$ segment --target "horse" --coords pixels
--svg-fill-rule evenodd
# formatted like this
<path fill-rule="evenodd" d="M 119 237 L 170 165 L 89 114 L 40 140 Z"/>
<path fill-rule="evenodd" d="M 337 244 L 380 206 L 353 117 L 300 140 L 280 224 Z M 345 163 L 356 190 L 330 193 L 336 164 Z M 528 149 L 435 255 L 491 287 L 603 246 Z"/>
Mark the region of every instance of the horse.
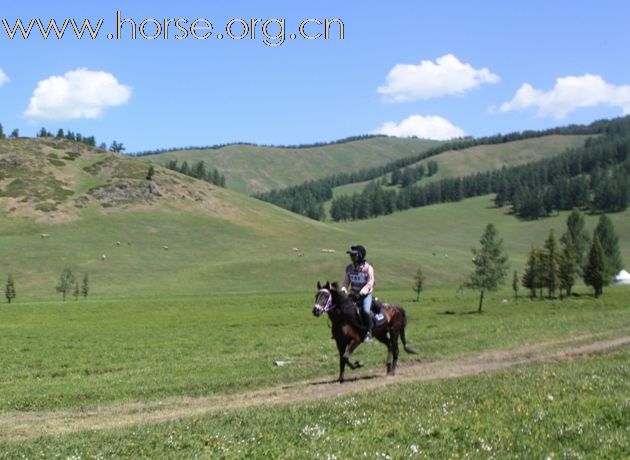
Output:
<path fill-rule="evenodd" d="M 328 282 L 323 286 L 318 282 L 314 305 L 312 311 L 313 315 L 317 317 L 327 312 L 332 324 L 332 333 L 335 340 L 339 354 L 339 382 L 343 384 L 345 366 L 348 365 L 352 369 L 360 368 L 364 365 L 358 361 L 352 362 L 350 358 L 355 349 L 362 343 L 365 330 L 360 321 L 357 308 L 349 297 L 339 290 L 338 284 Z M 386 320 L 375 325 L 372 332 L 374 338 L 386 345 L 388 352 L 386 360 L 387 375 L 395 375 L 399 353 L 398 338 L 400 337 L 405 351 L 410 354 L 418 354 L 406 344 L 405 329 L 407 320 L 405 310 L 400 306 L 383 303 L 381 311 Z"/>

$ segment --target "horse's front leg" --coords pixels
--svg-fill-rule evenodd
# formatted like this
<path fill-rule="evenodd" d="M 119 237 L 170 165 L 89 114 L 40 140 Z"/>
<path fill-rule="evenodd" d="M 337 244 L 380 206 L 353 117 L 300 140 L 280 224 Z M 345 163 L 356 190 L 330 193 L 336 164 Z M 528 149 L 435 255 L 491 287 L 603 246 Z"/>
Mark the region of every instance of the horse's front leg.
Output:
<path fill-rule="evenodd" d="M 353 364 L 350 360 L 351 356 L 354 351 L 359 345 L 361 343 L 360 339 L 352 339 L 346 347 L 343 357 L 346 363 L 351 369 L 355 369 L 359 368 L 363 366 L 363 364 L 356 360 Z"/>
<path fill-rule="evenodd" d="M 340 384 L 344 382 L 344 373 L 346 362 L 346 360 L 342 354 L 340 354 L 339 367 L 339 376 L 338 380 Z"/>

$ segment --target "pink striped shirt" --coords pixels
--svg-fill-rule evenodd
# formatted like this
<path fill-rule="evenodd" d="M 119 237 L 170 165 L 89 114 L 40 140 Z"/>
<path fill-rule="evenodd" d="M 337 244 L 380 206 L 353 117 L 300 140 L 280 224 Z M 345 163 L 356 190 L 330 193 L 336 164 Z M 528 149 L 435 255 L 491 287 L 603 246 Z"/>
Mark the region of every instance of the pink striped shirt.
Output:
<path fill-rule="evenodd" d="M 350 288 L 353 293 L 358 294 L 365 286 L 368 290 L 367 294 L 372 293 L 375 282 L 375 279 L 373 267 L 367 262 L 363 262 L 358 268 L 351 264 L 346 267 L 343 285 L 346 289 Z"/>

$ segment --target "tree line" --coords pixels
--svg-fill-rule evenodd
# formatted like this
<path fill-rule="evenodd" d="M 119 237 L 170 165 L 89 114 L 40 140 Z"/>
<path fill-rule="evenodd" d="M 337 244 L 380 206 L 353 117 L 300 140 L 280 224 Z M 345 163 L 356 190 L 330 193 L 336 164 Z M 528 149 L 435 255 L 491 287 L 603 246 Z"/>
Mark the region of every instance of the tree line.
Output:
<path fill-rule="evenodd" d="M 80 283 L 70 267 L 64 267 L 60 275 L 59 281 L 55 287 L 56 292 L 60 293 L 64 302 L 68 295 L 73 295 L 76 301 L 80 296 L 87 299 L 90 289 L 90 282 L 88 273 L 85 273 Z M 9 304 L 15 299 L 17 298 L 17 293 L 14 279 L 12 274 L 9 274 L 5 286 L 5 298 Z"/>
<path fill-rule="evenodd" d="M 528 256 L 525 272 L 522 277 L 522 286 L 529 290 L 530 298 L 543 297 L 543 290 L 547 288 L 547 295 L 550 299 L 558 293 L 561 297 L 570 295 L 577 279 L 582 278 L 585 284 L 594 288 L 595 298 L 603 293 L 603 289 L 623 267 L 618 240 L 613 224 L 606 214 L 602 214 L 591 238 L 585 228 L 583 215 L 577 210 L 573 210 L 567 219 L 565 231 L 558 242 L 552 229 L 542 247 L 532 246 Z"/>
<path fill-rule="evenodd" d="M 55 135 L 43 127 L 36 133 L 36 137 L 41 138 L 48 138 L 65 139 L 71 141 L 82 143 L 91 147 L 97 147 L 97 141 L 96 140 L 95 136 L 86 136 L 80 133 L 68 130 L 66 131 L 60 128 Z M 122 153 L 125 149 L 125 148 L 122 142 L 113 141 L 108 148 L 106 143 L 101 142 L 98 146 L 101 150 L 108 150 L 117 153 Z M 20 137 L 19 129 L 15 128 L 8 137 L 16 138 Z M 0 124 L 0 139 L 3 139 L 7 137 L 4 131 L 2 124 Z"/>
<path fill-rule="evenodd" d="M 168 162 L 166 166 L 167 168 L 181 173 L 194 178 L 206 181 L 220 187 L 226 187 L 226 180 L 224 175 L 219 172 L 216 168 L 212 170 L 207 169 L 203 160 L 199 161 L 190 166 L 186 160 L 180 165 L 178 164 L 178 160 L 173 159 Z"/>
<path fill-rule="evenodd" d="M 308 181 L 298 185 L 254 195 L 255 197 L 300 214 L 320 220 L 325 217 L 323 213 L 318 213 L 319 204 L 333 198 L 333 188 L 343 185 L 373 180 L 389 174 L 401 174 L 403 169 L 421 161 L 451 150 L 460 150 L 482 145 L 492 145 L 557 134 L 589 135 L 601 134 L 605 136 L 618 129 L 616 125 L 628 120 L 622 118 L 614 120 L 603 120 L 594 122 L 589 125 L 572 125 L 540 131 L 527 131 L 483 137 L 475 139 L 467 138 L 444 142 L 433 148 L 402 159 L 395 160 L 384 165 L 346 173 L 339 173 L 317 180 Z M 400 200 L 404 206 L 398 210 L 446 201 L 452 201 L 466 197 L 496 192 L 487 186 L 487 177 L 476 177 L 472 179 L 467 177 L 456 179 L 444 180 L 439 187 L 434 186 L 429 190 L 420 190 L 412 191 L 407 187 Z M 462 191 L 462 197 L 458 198 L 460 187 L 458 181 L 463 181 L 467 189 Z M 427 192 L 438 201 L 428 201 L 421 196 Z"/>
<path fill-rule="evenodd" d="M 168 148 L 150 150 L 133 153 L 132 156 L 147 156 L 178 151 L 191 150 L 216 150 L 230 146 L 239 145 L 258 147 L 262 147 L 282 149 L 300 149 L 320 147 L 330 145 L 334 145 L 374 138 L 388 137 L 380 134 L 366 134 L 362 135 L 351 136 L 344 138 L 327 142 L 318 142 L 312 143 L 279 145 L 267 144 L 259 144 L 248 142 L 234 142 L 210 145 L 208 146 L 195 146 Z"/>
<path fill-rule="evenodd" d="M 447 178 L 424 185 L 413 183 L 405 187 L 401 185 L 397 190 L 382 189 L 381 182 L 371 183 L 360 193 L 349 196 L 340 196 L 332 200 L 331 215 L 333 220 L 358 220 L 398 211 L 440 203 L 459 201 L 466 198 L 495 193 L 495 204 L 499 207 L 510 205 L 514 214 L 522 219 L 536 219 L 548 216 L 554 212 L 576 208 L 587 208 L 595 212 L 619 212 L 626 209 L 630 200 L 630 117 L 614 121 L 600 136 L 587 139 L 583 147 L 569 150 L 560 155 L 519 166 L 505 167 L 501 169 L 463 177 Z"/>
<path fill-rule="evenodd" d="M 517 300 L 520 284 L 528 290 L 532 299 L 536 297 L 545 298 L 543 290 L 547 289 L 547 298 L 554 298 L 558 293 L 561 298 L 570 296 L 577 279 L 581 277 L 586 285 L 592 287 L 596 298 L 603 294 L 603 289 L 623 267 L 618 239 L 611 221 L 605 213 L 601 215 L 591 238 L 585 228 L 583 215 L 579 210 L 573 210 L 567 218 L 565 231 L 558 241 L 552 228 L 542 247 L 532 245 L 524 273 L 520 279 L 517 272 L 513 272 L 512 289 Z M 489 222 L 480 240 L 480 247 L 472 249 L 474 270 L 465 285 L 480 291 L 478 311 L 481 314 L 485 291 L 496 291 L 506 278 L 509 265 L 507 255 L 503 248 L 503 240 L 499 238 L 497 228 Z M 419 295 L 424 280 L 420 269 L 414 281 Z"/>

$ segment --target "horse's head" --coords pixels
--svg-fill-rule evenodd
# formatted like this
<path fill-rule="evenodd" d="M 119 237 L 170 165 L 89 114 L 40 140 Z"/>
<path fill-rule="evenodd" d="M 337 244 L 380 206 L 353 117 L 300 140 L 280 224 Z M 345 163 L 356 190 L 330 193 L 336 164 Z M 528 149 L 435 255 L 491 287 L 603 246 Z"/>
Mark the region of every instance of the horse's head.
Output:
<path fill-rule="evenodd" d="M 322 286 L 318 281 L 317 286 L 318 291 L 315 296 L 315 303 L 312 310 L 313 315 L 317 317 L 324 313 L 330 311 L 333 307 L 334 309 L 332 289 L 330 282 L 328 282 Z"/>

